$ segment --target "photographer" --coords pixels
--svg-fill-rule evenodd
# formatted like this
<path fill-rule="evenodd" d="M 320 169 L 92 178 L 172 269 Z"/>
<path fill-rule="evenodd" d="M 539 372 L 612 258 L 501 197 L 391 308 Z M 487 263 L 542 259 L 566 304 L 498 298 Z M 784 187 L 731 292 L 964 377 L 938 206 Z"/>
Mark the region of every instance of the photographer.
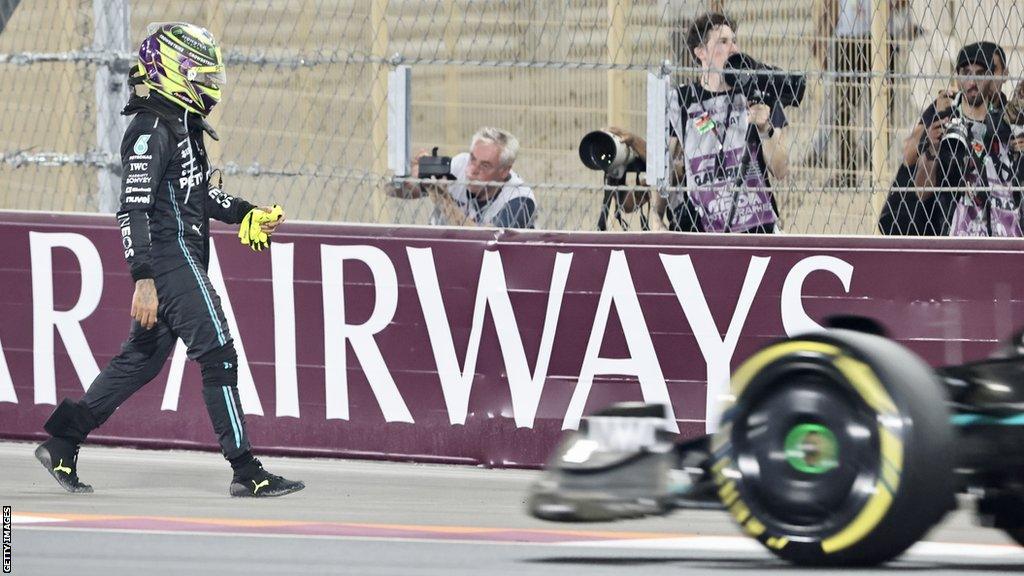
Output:
<path fill-rule="evenodd" d="M 432 157 L 425 151 L 420 151 L 412 163 L 411 179 L 421 178 L 420 162 L 424 157 L 439 160 L 431 163 L 432 173 L 422 177 L 441 176 L 437 183 L 404 182 L 400 188 L 389 187 L 389 195 L 413 199 L 429 195 L 435 206 L 429 222 L 436 225 L 471 226 L 487 226 L 507 228 L 534 228 L 536 212 L 536 202 L 533 192 L 512 169 L 519 147 L 518 140 L 509 132 L 491 127 L 482 127 L 472 136 L 469 153 L 461 153 L 450 159 L 448 174 L 435 174 L 436 166 L 446 163 L 439 157 Z"/>
<path fill-rule="evenodd" d="M 670 230 L 680 231 L 772 233 L 777 229 L 778 216 L 769 176 L 783 180 L 788 174 L 788 155 L 781 130 L 787 124 L 781 102 L 773 101 L 770 105 L 749 97 L 747 92 L 729 84 L 723 75 L 731 56 L 738 56 L 734 22 L 721 13 L 709 13 L 695 18 L 687 34 L 687 46 L 702 66 L 701 81 L 678 87 L 669 109 L 672 140 L 669 148 L 680 150 L 681 162 L 673 161 L 674 180 L 685 183 L 685 189 L 671 192 L 666 198 L 659 199 L 658 213 L 665 215 Z M 631 134 L 625 134 L 624 141 L 636 150 L 641 150 L 643 139 Z"/>
<path fill-rule="evenodd" d="M 905 148 L 905 161 L 916 161 L 917 171 L 915 183 L 922 201 L 930 206 L 930 222 L 935 234 L 958 236 L 1021 236 L 1021 200 L 1019 191 L 1022 141 L 1012 136 L 1011 122 L 1004 115 L 1003 97 L 999 89 L 1004 79 L 997 76 L 996 61 L 1006 62 L 1002 49 L 988 41 L 964 46 L 958 54 L 956 63 L 957 91 L 942 93 L 933 105 L 927 109 L 911 137 L 923 133 L 924 137 L 916 150 L 908 142 Z"/>
<path fill-rule="evenodd" d="M 948 225 L 946 212 L 953 203 L 950 192 L 935 194 L 932 187 L 936 186 L 936 160 L 941 140 L 946 131 L 956 91 L 942 90 L 937 99 L 927 109 L 903 143 L 903 160 L 879 222 L 880 233 L 891 235 L 938 235 Z M 1006 73 L 1006 57 L 1002 48 L 991 42 L 979 42 L 962 47 L 959 53 L 957 67 L 967 73 L 972 61 L 976 61 L 982 72 L 983 78 L 967 79 L 962 87 L 970 94 L 965 105 L 961 100 L 961 108 L 968 124 L 973 124 L 976 117 L 981 125 L 976 130 L 985 131 L 984 124 L 990 117 L 997 132 L 1004 129 L 1000 125 L 1006 98 L 1001 89 Z M 984 98 L 984 106 L 973 106 L 970 101 L 977 101 L 979 94 Z"/>
<path fill-rule="evenodd" d="M 606 127 L 586 134 L 579 144 L 579 155 L 584 166 L 593 170 L 602 172 L 604 177 L 604 194 L 596 230 L 603 231 L 616 228 L 622 231 L 628 231 L 638 223 L 640 231 L 665 230 L 660 217 L 651 218 L 651 195 L 644 176 L 646 172 L 646 141 L 637 138 L 631 133 L 618 127 Z M 632 174 L 633 182 L 628 181 Z"/>

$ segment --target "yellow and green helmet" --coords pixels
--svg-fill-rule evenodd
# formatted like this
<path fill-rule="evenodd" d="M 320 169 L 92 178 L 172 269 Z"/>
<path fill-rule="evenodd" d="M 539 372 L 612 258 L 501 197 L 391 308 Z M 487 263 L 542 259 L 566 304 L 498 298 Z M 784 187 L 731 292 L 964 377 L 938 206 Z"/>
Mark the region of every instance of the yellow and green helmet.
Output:
<path fill-rule="evenodd" d="M 139 49 L 139 67 L 144 74 L 143 84 L 189 111 L 206 116 L 221 98 L 221 88 L 226 82 L 225 67 L 220 47 L 211 33 L 204 28 L 187 23 L 151 23 L 147 29 L 147 36 Z"/>

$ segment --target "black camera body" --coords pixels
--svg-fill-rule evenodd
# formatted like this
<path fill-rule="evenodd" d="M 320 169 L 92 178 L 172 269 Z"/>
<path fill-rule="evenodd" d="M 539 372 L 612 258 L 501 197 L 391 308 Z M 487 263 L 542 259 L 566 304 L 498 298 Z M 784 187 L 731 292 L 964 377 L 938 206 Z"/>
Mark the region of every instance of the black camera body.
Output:
<path fill-rule="evenodd" d="M 922 123 L 927 127 L 940 120 L 946 121 L 939 145 L 939 150 L 945 150 L 947 156 L 961 156 L 966 155 L 970 147 L 972 139 L 969 125 L 962 112 L 962 93 L 957 93 L 952 96 L 949 108 L 939 110 L 934 106 L 925 111 L 922 117 Z"/>
<path fill-rule="evenodd" d="M 736 53 L 729 57 L 725 64 L 723 78 L 734 90 L 743 94 L 751 103 L 763 103 L 772 107 L 776 104 L 786 107 L 798 107 L 802 102 L 806 89 L 806 79 L 804 75 L 784 72 L 779 68 L 765 64 L 744 53 Z"/>
<path fill-rule="evenodd" d="M 451 174 L 451 157 L 445 156 L 438 156 L 438 147 L 434 147 L 430 156 L 425 156 L 420 158 L 418 164 L 418 177 L 423 179 L 432 178 L 455 180 L 455 176 Z"/>
<path fill-rule="evenodd" d="M 970 152 L 972 138 L 970 128 L 961 114 L 951 114 L 940 141 L 940 148 L 947 147 L 954 152 L 956 156 L 964 156 Z"/>

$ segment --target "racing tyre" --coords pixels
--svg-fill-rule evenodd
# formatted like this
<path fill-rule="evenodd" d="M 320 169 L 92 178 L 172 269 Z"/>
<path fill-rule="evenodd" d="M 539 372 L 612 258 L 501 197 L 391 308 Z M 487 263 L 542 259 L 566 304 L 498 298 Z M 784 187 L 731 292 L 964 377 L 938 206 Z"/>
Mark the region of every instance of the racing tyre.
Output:
<path fill-rule="evenodd" d="M 1004 530 L 1018 545 L 1024 546 L 1024 528 L 1012 528 Z"/>
<path fill-rule="evenodd" d="M 1014 489 L 1004 492 L 997 492 L 992 496 L 987 495 L 978 504 L 978 510 L 982 525 L 1000 528 L 1018 544 L 1024 547 L 1024 494 L 1017 485 Z"/>
<path fill-rule="evenodd" d="M 842 329 L 783 340 L 756 353 L 735 372 L 732 384 L 733 397 L 712 440 L 712 472 L 720 500 L 744 530 L 779 557 L 800 565 L 873 565 L 893 559 L 918 540 L 955 505 L 953 433 L 941 383 L 924 361 L 893 341 L 877 336 Z"/>

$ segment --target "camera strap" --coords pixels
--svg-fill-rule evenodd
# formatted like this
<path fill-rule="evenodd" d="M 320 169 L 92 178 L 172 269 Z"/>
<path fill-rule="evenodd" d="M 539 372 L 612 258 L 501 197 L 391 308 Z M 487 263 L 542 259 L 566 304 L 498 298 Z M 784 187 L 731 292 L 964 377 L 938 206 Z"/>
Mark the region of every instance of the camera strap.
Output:
<path fill-rule="evenodd" d="M 728 133 L 729 122 L 733 109 L 735 94 L 731 91 L 720 93 L 713 93 L 694 82 L 689 85 L 693 98 L 701 109 L 701 115 L 693 121 L 698 134 L 705 135 L 710 132 L 715 138 L 718 143 L 718 152 L 716 172 L 721 170 L 721 162 L 724 158 L 723 152 Z M 726 107 L 724 121 L 720 124 L 715 120 L 705 104 L 707 100 L 717 98 L 722 96 L 727 97 L 728 103 Z M 705 94 L 698 94 L 698 88 Z M 684 114 L 689 113 L 683 109 Z M 706 95 L 712 95 L 708 99 Z"/>
<path fill-rule="evenodd" d="M 719 165 L 715 168 L 719 170 L 723 169 L 725 143 L 728 135 L 729 123 L 733 109 L 734 101 L 734 94 L 730 92 L 727 95 L 728 103 L 726 107 L 724 120 L 722 124 L 715 122 L 705 107 L 703 100 L 700 104 L 702 110 L 705 116 L 707 116 L 712 124 L 710 130 L 718 142 L 718 155 Z"/>

